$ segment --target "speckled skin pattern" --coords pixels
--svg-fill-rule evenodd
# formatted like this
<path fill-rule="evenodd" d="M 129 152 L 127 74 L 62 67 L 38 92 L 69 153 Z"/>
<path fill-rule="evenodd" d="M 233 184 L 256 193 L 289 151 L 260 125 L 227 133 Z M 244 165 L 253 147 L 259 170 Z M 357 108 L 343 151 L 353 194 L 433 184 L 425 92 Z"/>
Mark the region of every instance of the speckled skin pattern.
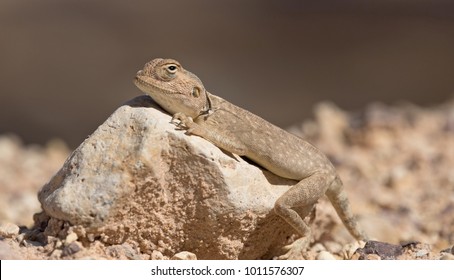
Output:
<path fill-rule="evenodd" d="M 271 172 L 279 176 L 299 181 L 278 199 L 275 203 L 274 210 L 300 234 L 301 238 L 285 248 L 286 253 L 280 258 L 285 259 L 298 258 L 310 240 L 310 229 L 301 216 L 296 213 L 292 208 L 301 206 L 305 209 L 304 214 L 308 215 L 319 198 L 326 194 L 330 200 L 347 229 L 358 240 L 367 240 L 366 236 L 360 229 L 350 209 L 349 202 L 343 189 L 343 185 L 333 166 L 326 156 L 318 149 L 302 139 L 270 123 L 248 111 L 232 104 L 225 100 L 208 92 L 198 77 L 183 68 L 177 61 L 170 59 L 154 59 L 146 64 L 137 74 L 134 83 L 144 92 L 150 95 L 156 102 L 173 116 L 172 121 L 176 123 L 178 127 L 186 129 L 188 134 L 197 135 L 206 139 L 222 149 L 241 156 L 245 156 Z"/>

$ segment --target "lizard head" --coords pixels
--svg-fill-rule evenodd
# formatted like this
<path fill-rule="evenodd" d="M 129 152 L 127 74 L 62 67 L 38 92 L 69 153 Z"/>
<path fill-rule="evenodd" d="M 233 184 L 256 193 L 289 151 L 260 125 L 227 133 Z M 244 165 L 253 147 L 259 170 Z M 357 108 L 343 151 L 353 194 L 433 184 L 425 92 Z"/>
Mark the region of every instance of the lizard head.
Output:
<path fill-rule="evenodd" d="M 150 95 L 156 102 L 168 112 L 172 114 L 180 112 L 185 114 L 190 117 L 195 118 L 211 109 L 208 94 L 201 81 L 197 76 L 186 70 L 176 61 L 172 59 L 164 59 L 158 58 L 146 63 L 143 70 L 138 71 L 133 83 L 145 93 Z"/>

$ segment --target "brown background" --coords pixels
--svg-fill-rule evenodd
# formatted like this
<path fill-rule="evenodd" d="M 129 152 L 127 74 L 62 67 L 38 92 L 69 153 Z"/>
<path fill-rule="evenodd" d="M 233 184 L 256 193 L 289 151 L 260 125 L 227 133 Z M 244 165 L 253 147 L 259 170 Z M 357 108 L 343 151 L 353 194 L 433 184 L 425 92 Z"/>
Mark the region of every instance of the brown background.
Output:
<path fill-rule="evenodd" d="M 55 0 L 0 0 L 0 134 L 13 132 L 28 142 L 42 143 L 54 137 L 61 138 L 73 146 L 77 145 L 112 113 L 120 104 L 141 93 L 132 83 L 132 78 L 145 62 L 156 57 L 175 58 L 203 80 L 208 90 L 252 111 L 281 126 L 286 126 L 300 122 L 311 115 L 312 105 L 323 100 L 330 100 L 347 110 L 357 110 L 374 101 L 388 102 L 409 101 L 424 105 L 442 102 L 454 95 L 454 2 L 438 0 L 372 1 L 305 1 L 297 0 L 279 1 L 263 0 L 239 1 L 161 1 L 141 0 L 131 1 Z"/>

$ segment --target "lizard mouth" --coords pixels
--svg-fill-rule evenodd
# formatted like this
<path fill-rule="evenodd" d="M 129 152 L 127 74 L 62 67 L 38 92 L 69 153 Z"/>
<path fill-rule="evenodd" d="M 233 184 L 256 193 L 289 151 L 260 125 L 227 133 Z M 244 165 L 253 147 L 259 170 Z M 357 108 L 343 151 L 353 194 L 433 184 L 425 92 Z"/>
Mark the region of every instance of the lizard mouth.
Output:
<path fill-rule="evenodd" d="M 136 74 L 136 75 L 133 81 L 135 85 L 141 89 L 143 88 L 141 87 L 151 87 L 151 85 L 147 82 L 145 81 L 146 75 L 145 75 L 143 70 L 139 70 Z"/>
<path fill-rule="evenodd" d="M 136 86 L 142 91 L 147 94 L 151 94 L 156 93 L 161 94 L 165 93 L 166 94 L 175 94 L 174 92 L 170 91 L 167 90 L 161 87 L 157 86 L 153 83 L 152 83 L 146 80 L 151 78 L 144 75 L 142 70 L 139 70 L 133 81 Z"/>
<path fill-rule="evenodd" d="M 133 83 L 142 91 L 146 93 L 149 93 L 147 92 L 151 87 L 152 86 L 143 79 L 143 78 L 138 75 L 134 78 Z M 138 73 L 139 75 L 139 72 Z"/>

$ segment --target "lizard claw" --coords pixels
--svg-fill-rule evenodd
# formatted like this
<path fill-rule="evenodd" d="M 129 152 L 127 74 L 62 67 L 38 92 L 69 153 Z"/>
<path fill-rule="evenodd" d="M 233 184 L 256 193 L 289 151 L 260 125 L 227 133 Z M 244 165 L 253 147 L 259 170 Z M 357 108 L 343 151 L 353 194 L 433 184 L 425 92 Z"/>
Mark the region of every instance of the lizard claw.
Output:
<path fill-rule="evenodd" d="M 183 113 L 178 113 L 174 114 L 170 122 L 174 124 L 179 128 L 177 129 L 186 130 L 187 135 L 188 134 L 194 134 L 195 131 L 197 127 L 197 126 L 196 122 L 195 124 L 192 118 L 187 116 Z"/>
<path fill-rule="evenodd" d="M 178 113 L 174 114 L 170 122 L 177 125 L 180 128 L 186 129 L 190 129 L 193 123 L 194 123 L 192 119 L 184 114 L 185 113 Z"/>
<path fill-rule="evenodd" d="M 282 255 L 277 257 L 278 260 L 302 260 L 306 259 L 305 255 L 305 250 L 308 244 L 308 239 L 306 238 L 300 238 L 295 241 L 291 244 L 283 247 L 282 250 L 286 252 L 286 253 Z"/>

